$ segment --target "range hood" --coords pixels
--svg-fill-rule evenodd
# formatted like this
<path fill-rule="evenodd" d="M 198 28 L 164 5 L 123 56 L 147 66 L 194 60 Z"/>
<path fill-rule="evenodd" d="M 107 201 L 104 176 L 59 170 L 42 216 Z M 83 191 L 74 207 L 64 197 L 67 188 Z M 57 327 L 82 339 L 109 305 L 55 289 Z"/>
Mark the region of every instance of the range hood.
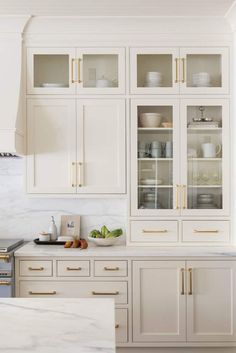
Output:
<path fill-rule="evenodd" d="M 16 155 L 23 155 L 25 151 L 24 144 L 24 128 L 25 124 L 23 104 L 22 79 L 22 35 L 24 28 L 30 17 L 28 16 L 0 16 L 0 153 L 6 153 Z"/>

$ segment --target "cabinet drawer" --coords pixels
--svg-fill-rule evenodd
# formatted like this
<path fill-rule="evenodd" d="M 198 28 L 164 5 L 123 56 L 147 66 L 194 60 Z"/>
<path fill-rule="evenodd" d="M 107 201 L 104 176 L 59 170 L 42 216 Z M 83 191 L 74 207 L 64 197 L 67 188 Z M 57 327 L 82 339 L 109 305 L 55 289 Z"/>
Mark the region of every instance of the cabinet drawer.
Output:
<path fill-rule="evenodd" d="M 116 338 L 116 342 L 120 343 L 124 343 L 128 341 L 128 310 L 126 309 L 120 308 L 115 310 L 115 328 Z"/>
<path fill-rule="evenodd" d="M 141 220 L 139 221 L 131 221 L 131 238 L 132 242 L 172 242 L 178 242 L 178 221 L 151 221 Z"/>
<path fill-rule="evenodd" d="M 95 276 L 110 277 L 118 277 L 127 276 L 127 261 L 115 261 L 111 260 L 113 261 L 95 261 L 94 266 L 94 270 Z"/>
<path fill-rule="evenodd" d="M 37 260 L 38 261 L 30 260 L 32 261 L 25 260 L 21 260 L 20 263 L 20 276 L 40 277 L 48 277 L 52 276 L 53 271 L 52 268 L 52 261 L 48 260 L 50 261 L 42 260 L 43 261 Z"/>
<path fill-rule="evenodd" d="M 229 242 L 230 238 L 230 221 L 183 221 L 183 241 L 186 242 Z"/>
<path fill-rule="evenodd" d="M 59 260 L 58 262 L 57 260 L 57 276 L 60 277 L 78 277 L 89 276 L 90 274 L 90 262 L 88 261 L 74 261 L 76 260 L 68 261 L 63 261 Z"/>
<path fill-rule="evenodd" d="M 78 282 L 62 281 L 20 281 L 20 297 L 46 297 L 75 298 L 73 297 L 82 298 L 114 298 L 116 304 L 127 304 L 127 282 L 88 282 L 82 281 Z"/>

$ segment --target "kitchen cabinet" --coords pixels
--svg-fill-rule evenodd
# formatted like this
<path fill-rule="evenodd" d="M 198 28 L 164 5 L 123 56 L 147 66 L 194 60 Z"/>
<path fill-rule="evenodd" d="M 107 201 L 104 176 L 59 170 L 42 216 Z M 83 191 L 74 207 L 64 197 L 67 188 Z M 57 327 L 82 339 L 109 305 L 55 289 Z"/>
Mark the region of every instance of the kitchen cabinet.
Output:
<path fill-rule="evenodd" d="M 27 93 L 30 94 L 119 94 L 124 93 L 125 87 L 125 48 L 103 48 L 99 47 L 97 48 L 28 48 L 27 53 Z"/>
<path fill-rule="evenodd" d="M 68 194 L 125 193 L 125 160 L 126 131 L 125 102 L 121 99 L 83 99 L 75 101 L 74 99 L 29 99 L 27 119 L 28 123 L 27 189 L 28 193 Z"/>
<path fill-rule="evenodd" d="M 130 48 L 131 66 L 131 93 L 136 94 L 174 94 L 178 93 L 185 94 L 227 94 L 229 90 L 229 59 L 228 48 L 206 47 L 192 47 L 154 48 Z"/>

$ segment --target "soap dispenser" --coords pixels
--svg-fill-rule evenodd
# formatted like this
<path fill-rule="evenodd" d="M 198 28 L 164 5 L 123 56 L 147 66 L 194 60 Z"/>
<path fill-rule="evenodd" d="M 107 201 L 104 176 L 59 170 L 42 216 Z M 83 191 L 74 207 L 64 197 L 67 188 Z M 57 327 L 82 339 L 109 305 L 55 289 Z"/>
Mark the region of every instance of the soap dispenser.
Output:
<path fill-rule="evenodd" d="M 57 229 L 54 218 L 55 217 L 51 216 L 51 220 L 50 224 L 48 233 L 49 232 L 51 236 L 51 241 L 56 241 L 57 239 Z"/>

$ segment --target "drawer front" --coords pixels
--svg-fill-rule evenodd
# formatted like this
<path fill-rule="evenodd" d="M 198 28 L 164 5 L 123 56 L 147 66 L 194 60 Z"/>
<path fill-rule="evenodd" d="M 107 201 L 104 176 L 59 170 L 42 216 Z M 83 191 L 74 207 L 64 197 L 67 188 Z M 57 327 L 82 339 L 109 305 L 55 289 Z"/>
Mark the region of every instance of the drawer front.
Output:
<path fill-rule="evenodd" d="M 59 260 L 58 262 L 57 260 L 57 276 L 60 277 L 77 277 L 90 276 L 90 262 L 88 261 L 74 261 L 76 260 L 68 261 L 67 260 L 63 261 Z"/>
<path fill-rule="evenodd" d="M 173 243 L 178 241 L 178 221 L 152 221 L 140 220 L 138 221 L 131 221 L 131 241 L 134 242 L 169 242 Z"/>
<path fill-rule="evenodd" d="M 183 241 L 186 242 L 229 242 L 230 238 L 230 221 L 183 221 Z"/>
<path fill-rule="evenodd" d="M 102 261 L 98 260 L 94 262 L 94 272 L 95 276 L 108 277 L 123 277 L 127 276 L 128 272 L 127 267 L 127 261 L 112 261 L 114 260 L 108 261 Z"/>
<path fill-rule="evenodd" d="M 114 298 L 116 304 L 127 304 L 127 282 L 84 282 L 86 281 L 75 282 L 65 281 L 67 282 L 59 281 L 20 281 L 20 297 L 44 297 L 75 298 L 73 297 L 82 298 Z"/>
<path fill-rule="evenodd" d="M 52 266 L 52 261 L 42 260 L 41 262 L 40 260 L 34 261 L 35 260 L 30 261 L 26 260 L 21 260 L 20 263 L 20 276 L 41 277 L 51 277 L 53 273 Z"/>
<path fill-rule="evenodd" d="M 115 309 L 115 324 L 116 342 L 119 343 L 126 343 L 128 340 L 128 311 L 127 309 L 119 308 L 120 309 Z"/>

